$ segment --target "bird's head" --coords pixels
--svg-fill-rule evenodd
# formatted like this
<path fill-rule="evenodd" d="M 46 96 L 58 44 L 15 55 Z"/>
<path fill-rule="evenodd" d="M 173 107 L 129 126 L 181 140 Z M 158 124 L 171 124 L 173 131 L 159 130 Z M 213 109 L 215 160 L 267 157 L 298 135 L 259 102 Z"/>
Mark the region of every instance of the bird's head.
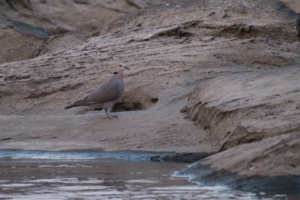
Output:
<path fill-rule="evenodd" d="M 115 66 L 114 70 L 114 74 L 116 72 L 123 72 L 124 69 L 128 69 L 129 71 L 129 68 L 123 63 L 119 63 L 119 64 Z"/>

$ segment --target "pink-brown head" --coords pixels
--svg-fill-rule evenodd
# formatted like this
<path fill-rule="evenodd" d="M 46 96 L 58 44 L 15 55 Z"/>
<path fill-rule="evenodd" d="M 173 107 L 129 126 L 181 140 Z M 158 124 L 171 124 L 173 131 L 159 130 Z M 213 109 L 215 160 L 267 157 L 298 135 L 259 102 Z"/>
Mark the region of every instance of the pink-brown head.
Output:
<path fill-rule="evenodd" d="M 119 73 L 123 72 L 124 69 L 128 69 L 129 71 L 129 68 L 123 63 L 119 63 L 119 65 L 115 66 L 114 69 L 114 74 L 115 72 Z"/>

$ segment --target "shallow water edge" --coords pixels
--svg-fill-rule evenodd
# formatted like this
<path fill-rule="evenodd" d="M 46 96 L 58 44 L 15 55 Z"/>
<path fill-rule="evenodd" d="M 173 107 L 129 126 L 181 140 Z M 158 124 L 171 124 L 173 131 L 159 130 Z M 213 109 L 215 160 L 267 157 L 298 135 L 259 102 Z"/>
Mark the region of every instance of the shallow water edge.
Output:
<path fill-rule="evenodd" d="M 123 151 L 99 151 L 91 149 L 92 150 L 79 150 L 57 151 L 47 151 L 25 150 L 21 150 L 17 149 L 15 150 L 0 150 L 0 159 L 8 160 L 21 159 L 42 159 L 53 160 L 57 159 L 76 160 L 90 160 L 106 158 L 114 158 L 119 160 L 135 162 L 147 162 L 151 161 L 156 162 L 167 162 L 188 163 L 192 163 L 208 156 L 215 154 L 217 152 L 210 152 L 188 153 L 162 152 L 136 151 L 127 150 Z"/>
<path fill-rule="evenodd" d="M 268 177 L 260 176 L 253 176 L 249 177 L 244 175 L 241 175 L 221 169 L 214 168 L 210 167 L 212 166 L 201 164 L 210 158 L 205 158 L 188 166 L 188 167 L 174 174 L 177 176 L 184 177 L 188 177 L 189 181 L 200 184 L 210 185 L 223 185 L 230 188 L 244 191 L 277 193 L 290 194 L 296 195 L 300 200 L 300 176 L 283 175 L 279 176 Z"/>
<path fill-rule="evenodd" d="M 242 195 L 247 199 L 263 199 L 271 197 L 274 199 L 300 199 L 299 188 L 294 186 L 299 185 L 299 177 L 281 177 L 276 179 L 263 177 L 248 178 L 227 172 L 202 166 L 196 165 L 199 161 L 188 166 L 192 158 L 197 158 L 210 153 L 188 153 L 160 152 L 128 151 L 105 152 L 92 150 L 78 151 L 67 151 L 59 152 L 37 151 L 7 150 L 1 150 L 0 155 L 1 171 L 5 173 L 0 173 L 0 180 L 4 188 L 14 188 L 15 191 L 22 190 L 24 182 L 31 187 L 30 191 L 40 191 L 38 188 L 42 185 L 54 194 L 57 189 L 55 185 L 60 184 L 62 188 L 69 184 L 69 178 L 73 179 L 72 187 L 86 188 L 85 184 L 93 184 L 95 183 L 82 181 L 91 179 L 103 182 L 103 179 L 113 181 L 121 177 L 122 181 L 126 177 L 126 181 L 131 181 L 142 180 L 148 184 L 152 179 L 148 177 L 151 170 L 157 170 L 165 176 L 172 177 L 165 180 L 164 186 L 172 187 L 179 186 L 182 193 L 177 193 L 178 197 L 187 199 L 202 198 L 208 192 L 207 187 L 212 195 L 210 199 L 219 199 L 218 196 L 226 194 L 232 199 L 240 199 Z M 164 190 L 161 185 L 154 181 L 152 186 L 159 190 Z M 147 186 L 142 184 L 145 190 L 148 194 L 154 191 Z M 143 172 L 137 177 L 132 175 L 138 173 L 140 169 L 144 169 L 148 172 Z M 185 192 L 192 190 L 193 195 L 189 196 L 185 196 Z M 134 191 L 130 191 L 129 199 L 136 195 Z M 287 186 L 280 188 L 275 186 L 276 184 Z M 206 188 L 204 193 L 198 194 L 204 188 Z M 103 191 L 99 193 L 97 188 L 97 195 L 103 194 Z M 169 197 L 165 197 L 160 199 L 169 199 Z M 117 178 L 111 177 L 111 175 L 119 177 Z M 155 179 L 161 180 L 160 176 Z M 248 197 L 251 192 L 252 198 Z M 92 170 L 87 173 L 87 169 Z M 65 198 L 62 194 L 61 198 Z"/>

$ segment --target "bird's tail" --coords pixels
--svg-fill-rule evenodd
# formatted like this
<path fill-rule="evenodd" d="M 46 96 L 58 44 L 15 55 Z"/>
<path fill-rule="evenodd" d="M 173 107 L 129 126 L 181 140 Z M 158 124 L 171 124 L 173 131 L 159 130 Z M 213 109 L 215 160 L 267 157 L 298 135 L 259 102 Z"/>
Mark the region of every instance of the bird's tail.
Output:
<path fill-rule="evenodd" d="M 83 106 L 87 106 L 88 104 L 86 102 L 86 98 L 78 101 L 77 101 L 73 104 L 65 107 L 64 109 L 69 109 L 75 107 Z"/>

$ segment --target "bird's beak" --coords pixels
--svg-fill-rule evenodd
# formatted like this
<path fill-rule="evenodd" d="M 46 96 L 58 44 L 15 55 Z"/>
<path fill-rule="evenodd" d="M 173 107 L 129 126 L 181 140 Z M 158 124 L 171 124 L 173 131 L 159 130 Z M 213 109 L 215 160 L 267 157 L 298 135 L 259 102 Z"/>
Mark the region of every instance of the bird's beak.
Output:
<path fill-rule="evenodd" d="M 128 70 L 130 70 L 127 66 L 123 67 Z"/>

